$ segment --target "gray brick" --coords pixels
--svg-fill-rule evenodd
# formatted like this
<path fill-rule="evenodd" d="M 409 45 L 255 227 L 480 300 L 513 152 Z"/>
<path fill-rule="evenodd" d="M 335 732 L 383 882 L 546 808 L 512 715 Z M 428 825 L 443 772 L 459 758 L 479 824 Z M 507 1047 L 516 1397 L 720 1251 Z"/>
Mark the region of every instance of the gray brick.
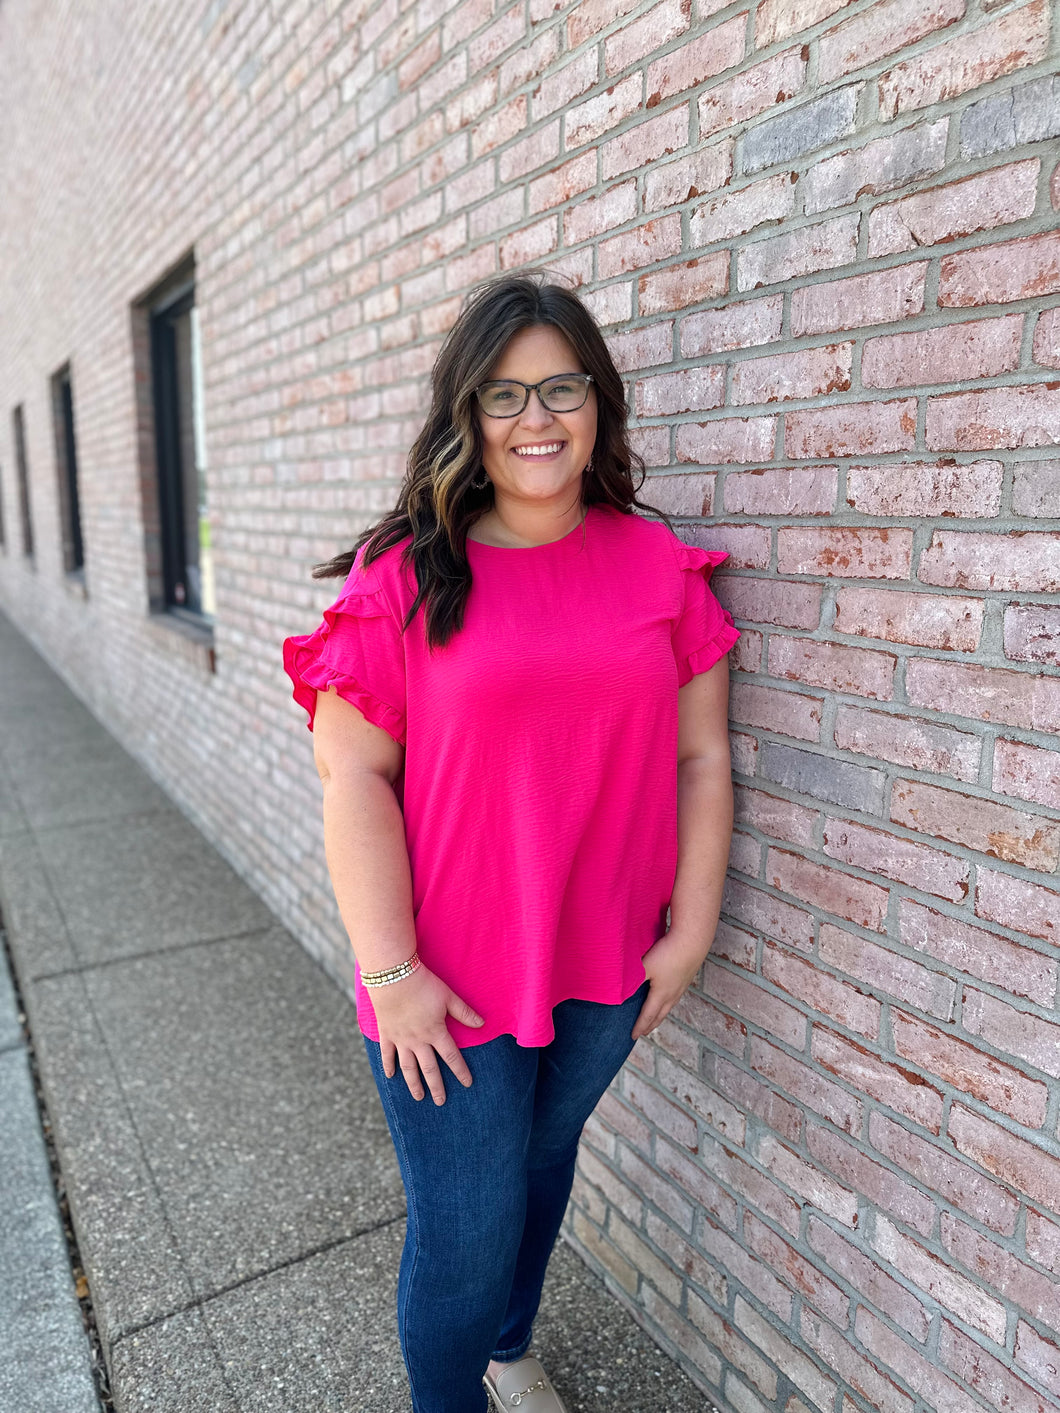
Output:
<path fill-rule="evenodd" d="M 816 163 L 803 178 L 804 208 L 808 214 L 849 204 L 863 192 L 879 194 L 943 169 L 949 120 L 943 119 L 933 123 L 915 126 Z"/>
<path fill-rule="evenodd" d="M 960 137 L 961 155 L 965 158 L 985 155 L 1060 135 L 1060 79 L 1047 75 L 998 95 L 988 97 L 970 106 L 962 116 Z"/>
<path fill-rule="evenodd" d="M 872 814 L 880 814 L 882 810 L 885 776 L 881 771 L 831 759 L 823 755 L 774 743 L 766 743 L 761 750 L 759 774 L 769 780 L 791 790 L 827 802 Z"/>
<path fill-rule="evenodd" d="M 853 85 L 827 94 L 820 98 L 788 110 L 755 126 L 738 140 L 736 164 L 739 171 L 749 173 L 802 156 L 850 133 L 854 127 L 856 106 L 860 85 Z"/>

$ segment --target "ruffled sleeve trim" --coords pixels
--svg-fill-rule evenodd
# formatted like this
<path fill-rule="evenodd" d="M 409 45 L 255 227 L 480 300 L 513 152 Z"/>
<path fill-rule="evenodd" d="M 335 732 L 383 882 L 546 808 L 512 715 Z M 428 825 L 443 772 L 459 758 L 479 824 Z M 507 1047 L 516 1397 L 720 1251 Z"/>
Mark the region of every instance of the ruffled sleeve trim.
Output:
<path fill-rule="evenodd" d="M 673 545 L 679 566 L 688 574 L 702 576 L 701 597 L 707 601 L 702 607 L 711 609 L 709 628 L 705 625 L 699 628 L 700 641 L 694 648 L 688 649 L 678 658 L 679 686 L 684 686 L 694 676 L 707 671 L 733 647 L 741 635 L 735 626 L 731 614 L 719 604 L 712 592 L 707 587 L 714 570 L 730 556 L 724 551 L 708 551 L 675 538 Z M 693 601 L 693 596 L 686 591 L 686 605 Z"/>
<path fill-rule="evenodd" d="M 339 695 L 356 706 L 371 723 L 385 730 L 401 745 L 405 745 L 406 718 L 404 713 L 369 690 L 359 678 L 328 660 L 328 641 L 341 614 L 359 619 L 392 618 L 391 611 L 382 590 L 352 589 L 347 588 L 333 606 L 323 610 L 323 623 L 312 634 L 290 636 L 283 642 L 283 665 L 293 684 L 293 697 L 308 713 L 307 729 L 313 730 L 317 691 L 326 690 L 333 685 Z"/>

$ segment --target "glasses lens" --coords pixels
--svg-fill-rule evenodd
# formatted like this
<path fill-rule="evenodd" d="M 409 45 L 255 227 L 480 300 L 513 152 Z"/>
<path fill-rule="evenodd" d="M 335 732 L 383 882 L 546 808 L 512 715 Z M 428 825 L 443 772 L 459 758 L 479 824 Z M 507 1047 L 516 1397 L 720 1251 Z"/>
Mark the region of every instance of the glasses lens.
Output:
<path fill-rule="evenodd" d="M 482 409 L 490 416 L 502 416 L 517 415 L 523 408 L 527 394 L 525 388 L 519 382 L 490 382 L 477 390 Z"/>
<path fill-rule="evenodd" d="M 582 377 L 568 376 L 560 376 L 546 382 L 540 389 L 542 399 L 549 410 L 556 412 L 567 412 L 579 409 L 587 399 L 588 383 Z"/>

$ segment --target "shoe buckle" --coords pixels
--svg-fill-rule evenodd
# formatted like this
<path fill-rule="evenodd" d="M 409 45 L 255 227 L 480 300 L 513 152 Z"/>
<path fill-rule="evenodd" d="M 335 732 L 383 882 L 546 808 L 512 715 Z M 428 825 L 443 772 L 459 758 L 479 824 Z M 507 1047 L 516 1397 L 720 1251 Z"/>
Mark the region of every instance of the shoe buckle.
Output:
<path fill-rule="evenodd" d="M 538 1390 L 545 1391 L 549 1386 L 547 1380 L 540 1379 L 526 1389 L 518 1392 L 513 1393 L 508 1396 L 510 1403 L 514 1406 L 518 1406 L 525 1397 Z"/>

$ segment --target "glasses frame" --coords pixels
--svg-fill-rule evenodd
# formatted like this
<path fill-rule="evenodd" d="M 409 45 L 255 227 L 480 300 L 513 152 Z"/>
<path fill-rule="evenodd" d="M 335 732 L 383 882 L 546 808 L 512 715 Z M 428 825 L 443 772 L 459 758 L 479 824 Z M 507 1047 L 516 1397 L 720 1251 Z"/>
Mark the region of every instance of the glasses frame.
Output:
<path fill-rule="evenodd" d="M 581 380 L 585 385 L 585 394 L 582 401 L 577 407 L 565 409 L 559 415 L 579 410 L 587 401 L 590 384 L 594 382 L 593 375 L 566 373 L 551 376 L 534 385 L 529 385 L 515 379 L 498 379 L 488 380 L 473 390 L 484 414 L 500 421 L 521 415 L 526 409 L 531 392 L 536 392 L 545 410 L 554 411 L 546 405 L 541 397 L 540 389 L 547 384 L 558 379 Z M 502 414 L 490 412 L 485 408 L 482 398 L 483 391 L 492 386 L 513 384 L 524 389 L 524 402 L 516 411 Z"/>

